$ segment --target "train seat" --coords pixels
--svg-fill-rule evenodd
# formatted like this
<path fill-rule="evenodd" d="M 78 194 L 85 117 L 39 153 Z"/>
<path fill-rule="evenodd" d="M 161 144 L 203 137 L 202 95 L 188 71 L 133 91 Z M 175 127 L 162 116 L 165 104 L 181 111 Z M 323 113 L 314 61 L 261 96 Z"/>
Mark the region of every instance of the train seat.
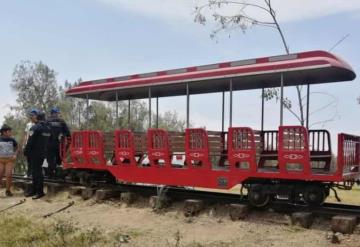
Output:
<path fill-rule="evenodd" d="M 186 165 L 189 167 L 204 168 L 210 165 L 209 151 L 209 147 L 208 136 L 206 130 L 202 128 L 187 128 L 185 131 L 185 141 Z"/>
<path fill-rule="evenodd" d="M 168 132 L 166 130 L 160 129 L 149 129 L 147 135 L 147 143 L 148 157 L 150 164 L 150 166 L 162 166 L 164 167 L 171 164 L 171 161 L 172 153 L 170 149 L 169 138 Z"/>

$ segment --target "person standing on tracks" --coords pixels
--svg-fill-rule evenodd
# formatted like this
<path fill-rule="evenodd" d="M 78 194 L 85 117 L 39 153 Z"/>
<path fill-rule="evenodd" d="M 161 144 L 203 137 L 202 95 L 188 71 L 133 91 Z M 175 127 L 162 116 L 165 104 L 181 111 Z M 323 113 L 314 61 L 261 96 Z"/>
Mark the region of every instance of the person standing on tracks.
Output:
<path fill-rule="evenodd" d="M 62 161 L 60 155 L 60 146 L 63 138 L 67 138 L 66 139 L 67 144 L 70 143 L 71 136 L 70 131 L 66 123 L 60 116 L 60 112 L 59 108 L 55 107 L 50 110 L 50 116 L 47 122 L 50 128 L 51 132 L 51 136 L 49 142 L 47 153 L 48 173 L 47 175 L 51 178 L 55 177 L 57 169 L 61 164 Z"/>
<path fill-rule="evenodd" d="M 47 151 L 48 141 L 51 135 L 49 126 L 45 122 L 45 114 L 41 111 L 37 116 L 35 121 L 35 125 L 30 129 L 29 138 L 24 151 L 24 155 L 29 158 L 32 166 L 32 187 L 33 187 L 31 192 L 24 195 L 28 197 L 33 195 L 33 199 L 38 199 L 44 196 L 43 185 L 43 179 L 42 166 L 44 162 L 46 155 Z"/>
<path fill-rule="evenodd" d="M 4 124 L 1 128 L 0 131 L 1 135 L 0 136 L 0 184 L 2 181 L 3 176 L 5 173 L 6 179 L 6 188 L 5 195 L 7 196 L 11 196 L 13 195 L 11 191 L 12 179 L 12 174 L 14 166 L 14 163 L 16 159 L 18 150 L 18 145 L 16 141 L 12 136 L 12 128 L 9 126 Z"/>
<path fill-rule="evenodd" d="M 23 141 L 22 150 L 24 150 L 26 145 L 29 138 L 30 129 L 35 125 L 36 118 L 39 112 L 40 111 L 34 108 L 35 109 L 31 109 L 29 115 L 30 121 L 26 124 L 24 140 Z M 32 167 L 31 162 L 29 158 L 27 158 L 27 172 L 25 176 L 27 177 L 31 177 L 32 175 Z"/>

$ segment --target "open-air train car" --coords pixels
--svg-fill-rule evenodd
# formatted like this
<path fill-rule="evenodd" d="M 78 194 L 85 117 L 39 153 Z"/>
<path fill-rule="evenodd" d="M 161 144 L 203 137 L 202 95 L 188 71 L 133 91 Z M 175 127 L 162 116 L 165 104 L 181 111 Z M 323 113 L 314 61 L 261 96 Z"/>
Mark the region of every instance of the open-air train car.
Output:
<path fill-rule="evenodd" d="M 109 171 L 119 182 L 141 183 L 171 186 L 186 186 L 223 189 L 229 189 L 239 184 L 244 185 L 248 190 L 249 201 L 255 206 L 264 206 L 272 199 L 285 195 L 290 200 L 302 200 L 309 204 L 321 204 L 329 194 L 329 190 L 335 186 L 350 188 L 360 176 L 360 137 L 342 133 L 338 134 L 337 155 L 332 148 L 330 133 L 326 130 L 312 129 L 302 126 L 288 126 L 283 124 L 283 100 L 280 100 L 280 127 L 276 130 L 265 130 L 264 125 L 264 98 L 262 104 L 262 122 L 260 131 L 247 126 L 232 126 L 233 98 L 233 91 L 240 90 L 263 89 L 273 87 L 280 87 L 281 99 L 283 99 L 283 88 L 288 86 L 307 85 L 308 91 L 307 101 L 309 104 L 309 91 L 312 84 L 348 81 L 352 80 L 357 76 L 347 63 L 330 53 L 322 51 L 311 51 L 294 54 L 252 59 L 126 76 L 83 82 L 79 85 L 67 91 L 67 96 L 91 100 L 114 101 L 128 100 L 130 115 L 131 100 L 149 98 L 149 128 L 147 133 L 138 133 L 131 131 L 131 125 L 126 129 L 118 129 L 106 134 L 101 130 L 85 130 L 72 132 L 72 144 L 68 151 L 68 158 L 64 159 L 63 164 L 64 169 L 78 169 L 92 171 Z M 189 127 L 190 107 L 190 95 L 204 93 L 223 92 L 222 130 L 216 131 Z M 174 96 L 186 95 L 187 109 L 187 127 L 185 132 L 170 132 L 156 127 L 151 118 L 151 98 Z M 229 128 L 224 130 L 224 92 L 230 92 Z M 184 162 L 176 162 L 184 157 Z M 111 159 L 105 157 L 110 154 Z"/>

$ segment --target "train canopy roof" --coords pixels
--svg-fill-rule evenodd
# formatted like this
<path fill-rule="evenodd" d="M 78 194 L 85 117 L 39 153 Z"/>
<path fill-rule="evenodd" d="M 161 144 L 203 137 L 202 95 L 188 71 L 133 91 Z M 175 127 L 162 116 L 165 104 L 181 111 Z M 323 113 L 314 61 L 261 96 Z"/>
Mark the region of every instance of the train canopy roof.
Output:
<path fill-rule="evenodd" d="M 151 88 L 151 97 L 161 97 L 186 95 L 186 85 L 188 84 L 190 94 L 196 94 L 228 91 L 231 78 L 233 90 L 240 90 L 257 89 L 273 87 L 279 87 L 281 82 L 281 74 L 283 74 L 284 82 L 284 86 L 290 86 L 347 81 L 355 79 L 356 75 L 350 66 L 346 62 L 332 54 L 324 51 L 310 51 L 300 53 L 228 62 L 156 72 L 109 78 L 91 81 L 85 81 L 78 85 L 70 89 L 66 93 L 67 96 L 97 100 L 112 101 L 116 100 L 116 92 L 118 100 L 135 99 L 140 99 L 149 97 L 149 88 Z"/>

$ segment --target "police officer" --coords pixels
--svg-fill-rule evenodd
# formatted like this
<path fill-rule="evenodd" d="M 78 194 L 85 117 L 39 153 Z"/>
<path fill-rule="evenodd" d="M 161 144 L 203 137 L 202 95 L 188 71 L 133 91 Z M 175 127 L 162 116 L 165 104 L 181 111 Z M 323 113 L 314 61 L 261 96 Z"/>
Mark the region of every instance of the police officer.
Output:
<path fill-rule="evenodd" d="M 42 167 L 46 154 L 48 142 L 51 134 L 48 126 L 45 122 L 45 115 L 43 112 L 39 112 L 35 120 L 35 125 L 30 129 L 29 138 L 24 151 L 24 155 L 30 159 L 32 166 L 32 180 L 33 190 L 25 196 L 33 196 L 33 199 L 38 199 L 44 196 L 43 187 L 43 178 Z"/>
<path fill-rule="evenodd" d="M 70 132 L 68 127 L 65 121 L 59 116 L 60 112 L 59 108 L 55 107 L 51 109 L 50 114 L 51 114 L 47 122 L 50 128 L 51 132 L 51 136 L 49 140 L 48 148 L 47 152 L 48 174 L 45 174 L 51 177 L 55 177 L 57 167 L 61 164 L 62 161 L 60 155 L 60 143 L 62 140 L 62 138 L 66 138 L 67 143 L 71 142 L 70 141 Z"/>
<path fill-rule="evenodd" d="M 22 149 L 24 152 L 25 148 L 25 147 L 29 138 L 29 134 L 31 127 L 33 127 L 35 124 L 39 110 L 35 108 L 34 108 L 30 110 L 29 115 L 30 120 L 26 125 L 25 131 L 25 135 L 23 140 Z M 31 177 L 32 175 L 32 168 L 30 159 L 27 156 L 27 172 L 25 176 L 27 177 Z"/>

